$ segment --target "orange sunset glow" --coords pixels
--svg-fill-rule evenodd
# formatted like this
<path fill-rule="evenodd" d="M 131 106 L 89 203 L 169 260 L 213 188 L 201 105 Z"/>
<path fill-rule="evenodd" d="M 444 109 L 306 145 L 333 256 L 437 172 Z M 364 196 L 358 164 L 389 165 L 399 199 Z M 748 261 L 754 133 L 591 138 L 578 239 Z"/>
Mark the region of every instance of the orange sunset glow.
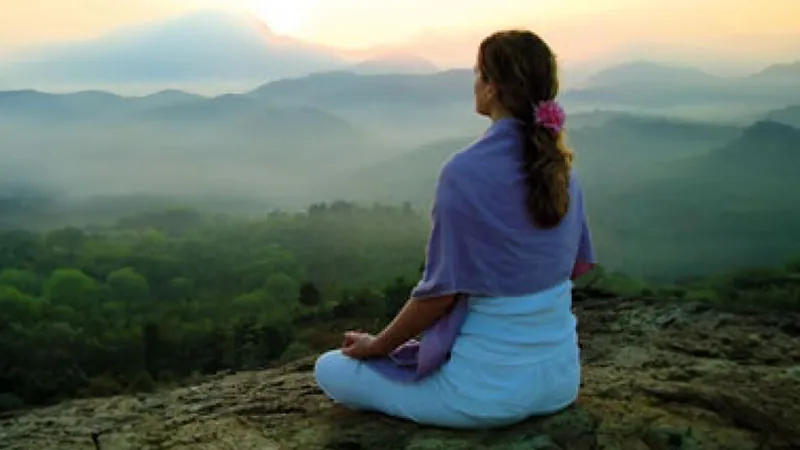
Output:
<path fill-rule="evenodd" d="M 795 0 L 772 0 L 768 2 L 732 1 L 652 0 L 645 2 L 630 0 L 569 0 L 565 1 L 507 0 L 496 2 L 469 0 L 388 0 L 380 2 L 364 0 L 77 0 L 67 3 L 48 0 L 7 3 L 0 8 L 0 49 L 7 50 L 35 44 L 91 38 L 121 27 L 156 21 L 196 10 L 210 9 L 246 11 L 261 19 L 277 33 L 346 50 L 363 50 L 378 47 L 395 47 L 433 59 L 444 65 L 468 65 L 468 50 L 486 31 L 501 27 L 525 27 L 536 29 L 558 44 L 566 58 L 584 59 L 632 46 L 651 44 L 664 47 L 681 47 L 748 56 L 769 51 L 771 57 L 786 57 L 795 50 L 800 22 L 800 3 Z"/>

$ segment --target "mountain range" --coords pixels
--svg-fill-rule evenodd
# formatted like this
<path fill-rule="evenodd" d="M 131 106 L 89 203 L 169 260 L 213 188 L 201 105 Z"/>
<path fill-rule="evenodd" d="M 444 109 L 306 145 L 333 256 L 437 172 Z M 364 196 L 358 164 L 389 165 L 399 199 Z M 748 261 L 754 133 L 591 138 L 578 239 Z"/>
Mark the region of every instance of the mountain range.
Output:
<path fill-rule="evenodd" d="M 759 80 L 767 80 L 779 83 L 788 83 L 797 82 L 798 78 L 800 78 L 800 61 L 790 63 L 782 63 L 772 65 L 753 75 L 751 78 Z"/>
<path fill-rule="evenodd" d="M 719 77 L 707 73 L 701 70 L 690 67 L 660 64 L 647 61 L 634 61 L 603 69 L 587 79 L 586 84 L 595 87 L 637 84 L 643 83 L 650 84 L 684 85 L 705 84 L 711 84 L 718 81 Z"/>
<path fill-rule="evenodd" d="M 365 60 L 356 60 L 336 49 L 275 34 L 263 21 L 246 14 L 214 10 L 197 12 L 176 18 L 124 28 L 100 37 L 83 41 L 60 43 L 21 50 L 0 62 L 0 78 L 7 84 L 20 87 L 41 86 L 100 86 L 153 85 L 176 86 L 193 83 L 220 84 L 240 83 L 255 85 L 271 80 L 300 76 L 314 72 L 347 69 L 363 74 L 389 73 L 430 73 L 438 69 L 423 58 L 405 54 L 377 54 Z"/>
<path fill-rule="evenodd" d="M 0 150 L 5 193 L 22 186 L 29 192 L 44 189 L 61 193 L 59 203 L 71 197 L 102 198 L 96 205 L 114 204 L 114 199 L 139 194 L 148 196 L 195 196 L 234 199 L 249 198 L 292 209 L 322 200 L 407 201 L 426 208 L 438 170 L 445 158 L 478 137 L 488 122 L 474 113 L 470 70 L 407 74 L 359 74 L 341 69 L 270 82 L 246 93 L 206 96 L 171 90 L 133 98 L 99 91 L 53 94 L 29 90 L 0 92 Z M 569 113 L 569 141 L 576 154 L 576 165 L 591 197 L 589 208 L 596 224 L 599 250 L 610 267 L 649 277 L 674 277 L 720 267 L 735 268 L 754 262 L 771 264 L 797 250 L 795 229 L 800 229 L 791 205 L 800 203 L 796 173 L 799 137 L 796 129 L 798 80 L 782 92 L 760 74 L 726 81 L 717 87 L 701 72 L 636 62 L 599 73 L 590 86 L 566 91 L 562 97 Z M 693 102 L 707 109 L 702 121 L 681 116 L 669 107 Z M 739 101 L 746 112 L 739 121 L 720 120 Z M 692 92 L 718 98 L 718 103 L 691 100 Z M 621 109 L 608 100 L 616 91 L 629 106 Z M 791 66 L 765 71 L 784 75 Z M 659 249 L 642 257 L 643 247 Z M 680 253 L 691 247 L 692 257 Z M 687 257 L 685 266 L 675 262 Z"/>
<path fill-rule="evenodd" d="M 741 131 L 737 138 L 706 153 L 650 167 L 646 177 L 627 185 L 618 185 L 602 193 L 593 192 L 597 201 L 593 208 L 593 218 L 605 235 L 602 244 L 606 253 L 623 255 L 628 263 L 616 260 L 629 267 L 635 259 L 635 274 L 668 278 L 693 272 L 712 273 L 719 267 L 755 267 L 768 262 L 779 263 L 800 254 L 800 208 L 800 180 L 797 176 L 797 169 L 800 165 L 800 130 L 777 122 L 761 121 Z M 616 205 L 613 216 L 608 214 L 609 205 Z M 674 265 L 681 258 L 683 267 Z"/>
<path fill-rule="evenodd" d="M 297 75 L 342 64 L 341 60 L 323 49 L 277 36 L 263 23 L 237 14 L 213 12 L 201 12 L 160 23 L 127 28 L 96 39 L 83 42 L 67 43 L 24 52 L 5 69 L 11 72 L 11 76 L 30 77 L 34 82 L 49 79 L 63 83 L 115 83 L 165 81 L 172 82 L 196 79 L 218 80 L 235 79 L 265 80 Z"/>
<path fill-rule="evenodd" d="M 249 92 L 208 97 L 172 90 L 136 97 L 125 97 L 98 91 L 85 91 L 61 96 L 28 90 L 0 92 L 0 116 L 9 121 L 22 116 L 25 120 L 64 117 L 73 119 L 94 116 L 95 121 L 123 117 L 161 107 L 183 104 L 184 111 L 195 108 L 213 109 L 218 106 L 233 114 L 237 103 L 246 111 L 254 106 L 254 101 L 270 107 L 299 106 L 322 109 L 355 123 L 361 123 L 386 136 L 394 135 L 407 123 L 418 131 L 426 130 L 418 143 L 451 137 L 479 129 L 479 123 L 472 112 L 472 71 L 459 69 L 429 73 L 434 67 L 410 58 L 417 66 L 416 73 L 380 73 L 381 68 L 395 68 L 390 60 L 375 59 L 375 66 L 367 62 L 359 68 L 369 74 L 354 73 L 355 68 L 320 72 L 268 82 Z M 573 113 L 590 112 L 599 108 L 637 113 L 670 108 L 701 108 L 694 118 L 722 118 L 743 125 L 757 119 L 767 112 L 800 103 L 800 76 L 793 76 L 800 64 L 775 65 L 749 77 L 723 78 L 714 76 L 695 69 L 642 62 L 635 62 L 605 69 L 593 76 L 581 87 L 563 92 L 560 99 Z"/>
<path fill-rule="evenodd" d="M 722 77 L 709 74 L 693 68 L 644 62 L 632 62 L 608 68 L 600 72 L 578 87 L 563 94 L 564 101 L 574 105 L 589 105 L 593 107 L 640 108 L 648 109 L 713 107 L 739 111 L 741 116 L 756 114 L 783 106 L 800 103 L 800 63 L 772 65 L 757 73 L 741 77 Z"/>
<path fill-rule="evenodd" d="M 571 140 L 576 156 L 576 166 L 587 193 L 589 212 L 597 238 L 598 253 L 606 266 L 639 276 L 667 280 L 696 273 L 710 273 L 721 267 L 738 268 L 778 262 L 787 257 L 800 254 L 800 208 L 800 179 L 795 175 L 800 163 L 800 129 L 768 120 L 760 121 L 744 129 L 718 125 L 632 117 L 613 119 L 604 125 L 573 130 Z M 340 177 L 320 188 L 314 198 L 350 198 L 365 202 L 380 201 L 393 203 L 408 200 L 420 205 L 429 205 L 439 168 L 455 151 L 465 148 L 475 138 L 465 137 L 436 143 Z"/>
<path fill-rule="evenodd" d="M 83 41 L 58 43 L 19 50 L 0 61 L 0 89 L 18 89 L 54 86 L 60 91 L 110 87 L 127 92 L 135 86 L 160 86 L 166 88 L 219 85 L 215 93 L 224 86 L 256 86 L 265 82 L 323 72 L 346 70 L 361 75 L 390 74 L 429 74 L 439 71 L 435 64 L 400 48 L 393 50 L 347 51 L 276 34 L 260 19 L 248 14 L 221 10 L 207 10 L 169 19 L 122 28 L 105 35 Z M 569 74 L 565 78 L 581 78 L 585 88 L 640 85 L 642 92 L 661 85 L 709 88 L 712 92 L 733 93 L 748 85 L 741 80 L 714 76 L 690 67 L 636 61 L 616 66 L 592 76 Z M 758 88 L 767 85 L 794 86 L 800 72 L 800 62 L 774 65 L 746 78 Z M 602 96 L 591 90 L 582 93 L 585 97 Z M 567 63 L 568 71 L 575 70 L 574 63 Z"/>
<path fill-rule="evenodd" d="M 772 120 L 790 125 L 800 129 L 800 105 L 794 105 L 774 111 L 772 111 L 767 117 Z"/>

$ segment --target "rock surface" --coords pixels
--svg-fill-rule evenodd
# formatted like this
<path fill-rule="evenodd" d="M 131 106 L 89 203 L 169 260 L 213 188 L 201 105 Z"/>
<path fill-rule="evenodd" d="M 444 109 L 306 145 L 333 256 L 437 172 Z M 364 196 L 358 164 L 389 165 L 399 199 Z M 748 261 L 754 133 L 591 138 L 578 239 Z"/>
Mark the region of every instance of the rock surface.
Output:
<path fill-rule="evenodd" d="M 508 429 L 479 432 L 447 431 L 421 427 L 377 415 L 352 412 L 331 404 L 316 388 L 312 378 L 313 359 L 303 360 L 278 369 L 215 377 L 193 387 L 136 396 L 70 401 L 52 407 L 28 411 L 0 418 L 0 449 L 28 449 L 147 450 L 154 449 L 307 450 L 464 450 L 468 449 L 511 450 L 591 450 L 800 449 L 800 316 L 788 314 L 737 314 L 720 312 L 703 305 L 641 299 L 599 299 L 576 302 L 585 365 L 583 390 L 578 404 L 557 415 L 532 420 Z"/>

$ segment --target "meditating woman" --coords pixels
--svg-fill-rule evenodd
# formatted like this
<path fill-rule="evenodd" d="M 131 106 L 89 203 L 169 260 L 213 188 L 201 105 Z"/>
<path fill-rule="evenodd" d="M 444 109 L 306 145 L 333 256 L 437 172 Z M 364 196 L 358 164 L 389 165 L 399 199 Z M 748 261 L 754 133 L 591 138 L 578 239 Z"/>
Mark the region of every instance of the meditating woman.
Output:
<path fill-rule="evenodd" d="M 428 425 L 458 428 L 486 428 L 510 425 L 532 416 L 555 413 L 575 402 L 581 377 L 575 318 L 571 310 L 571 282 L 594 264 L 591 240 L 584 211 L 583 193 L 572 167 L 572 155 L 564 143 L 564 112 L 555 101 L 558 90 L 556 59 L 546 43 L 529 31 L 503 31 L 490 36 L 480 45 L 475 70 L 474 92 L 476 111 L 493 122 L 483 136 L 468 148 L 455 154 L 441 169 L 435 194 L 424 274 L 405 306 L 385 329 L 376 336 L 358 332 L 345 333 L 342 349 L 327 353 L 318 359 L 314 373 L 321 389 L 336 402 L 355 409 L 374 411 Z M 412 339 L 423 332 L 421 343 Z"/>

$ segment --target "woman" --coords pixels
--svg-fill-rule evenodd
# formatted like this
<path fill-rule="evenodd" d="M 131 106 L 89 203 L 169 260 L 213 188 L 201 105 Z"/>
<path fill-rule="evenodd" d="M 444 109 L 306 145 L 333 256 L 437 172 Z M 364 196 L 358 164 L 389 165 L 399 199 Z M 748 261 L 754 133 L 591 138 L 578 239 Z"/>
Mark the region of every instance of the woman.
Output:
<path fill-rule="evenodd" d="M 324 354 L 317 362 L 315 374 L 320 387 L 335 401 L 356 409 L 376 411 L 423 424 L 459 428 L 485 428 L 510 425 L 531 416 L 555 413 L 575 402 L 580 384 L 580 365 L 575 318 L 571 311 L 571 281 L 593 265 L 592 245 L 584 213 L 582 193 L 572 169 L 572 155 L 564 143 L 564 113 L 555 101 L 558 90 L 556 59 L 547 44 L 529 31 L 506 31 L 494 34 L 481 43 L 475 68 L 474 94 L 477 113 L 489 117 L 493 124 L 477 142 L 452 157 L 442 168 L 436 190 L 424 274 L 409 300 L 390 325 L 376 336 L 358 332 L 346 332 L 342 349 Z M 409 339 L 425 331 L 421 344 Z"/>

